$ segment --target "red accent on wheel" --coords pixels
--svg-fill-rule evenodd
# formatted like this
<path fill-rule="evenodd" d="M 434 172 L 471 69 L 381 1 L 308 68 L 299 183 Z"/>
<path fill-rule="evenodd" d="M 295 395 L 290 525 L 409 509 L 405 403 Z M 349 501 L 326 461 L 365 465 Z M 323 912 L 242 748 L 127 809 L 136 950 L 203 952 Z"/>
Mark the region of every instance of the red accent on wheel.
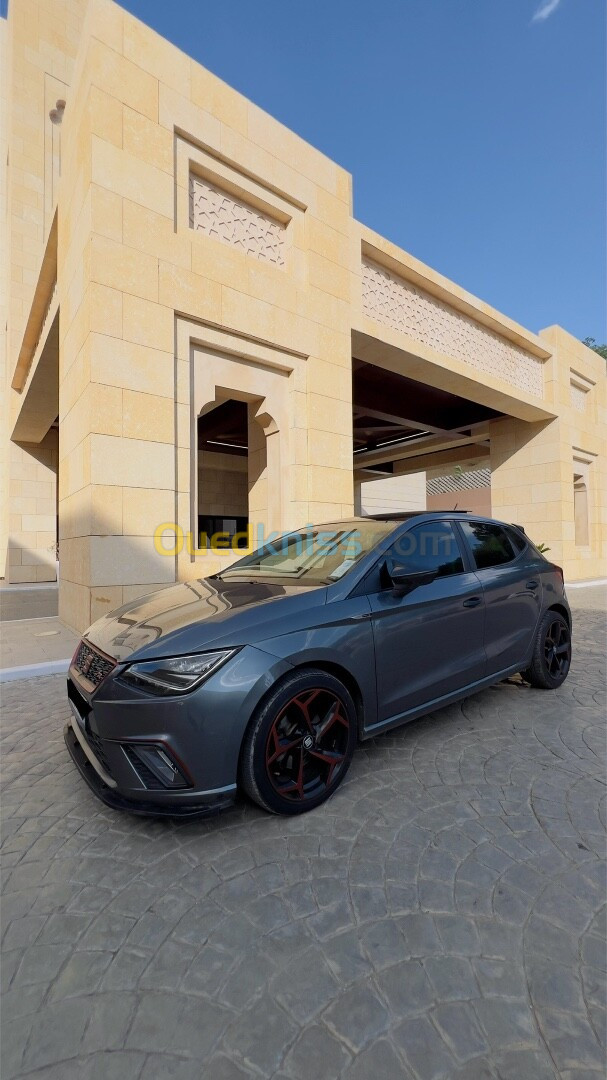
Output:
<path fill-rule="evenodd" d="M 293 697 L 281 710 L 272 724 L 268 735 L 265 757 L 267 777 L 278 795 L 291 801 L 306 801 L 317 796 L 332 784 L 346 758 L 349 736 L 349 720 L 342 700 L 330 690 L 318 688 L 304 691 Z"/>

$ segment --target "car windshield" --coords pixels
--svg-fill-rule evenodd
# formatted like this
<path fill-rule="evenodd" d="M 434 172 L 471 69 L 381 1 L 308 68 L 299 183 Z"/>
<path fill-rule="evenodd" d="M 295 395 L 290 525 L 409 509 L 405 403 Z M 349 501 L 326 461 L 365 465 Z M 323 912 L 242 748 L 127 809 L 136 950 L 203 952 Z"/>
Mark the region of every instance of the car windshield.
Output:
<path fill-rule="evenodd" d="M 394 530 L 395 522 L 372 520 L 353 520 L 307 527 L 299 531 L 286 534 L 268 543 L 216 575 L 223 580 L 240 578 L 254 580 L 270 578 L 287 580 L 306 585 L 321 585 L 336 582 L 351 570 L 362 557 L 370 552 L 379 541 Z"/>

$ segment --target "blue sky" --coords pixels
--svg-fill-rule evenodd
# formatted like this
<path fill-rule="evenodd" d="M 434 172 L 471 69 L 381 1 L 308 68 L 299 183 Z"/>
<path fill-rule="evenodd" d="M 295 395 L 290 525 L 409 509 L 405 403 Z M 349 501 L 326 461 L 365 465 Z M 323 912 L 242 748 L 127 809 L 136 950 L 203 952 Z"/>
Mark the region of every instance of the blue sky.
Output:
<path fill-rule="evenodd" d="M 577 336 L 607 340 L 605 317 L 605 0 L 351 0 L 171 0 L 126 0 L 124 6 L 353 173 L 356 217 L 533 330 L 558 322 Z"/>

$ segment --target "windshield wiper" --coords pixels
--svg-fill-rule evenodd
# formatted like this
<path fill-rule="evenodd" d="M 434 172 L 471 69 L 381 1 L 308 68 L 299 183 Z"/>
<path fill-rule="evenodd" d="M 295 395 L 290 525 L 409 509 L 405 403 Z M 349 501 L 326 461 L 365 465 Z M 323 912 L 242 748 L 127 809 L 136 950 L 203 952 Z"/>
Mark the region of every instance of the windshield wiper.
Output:
<path fill-rule="evenodd" d="M 272 567 L 262 568 L 260 564 L 247 567 L 241 570 L 228 568 L 222 572 L 222 577 L 230 574 L 235 577 L 239 576 L 241 572 L 244 574 L 257 571 L 262 575 L 268 577 L 273 577 L 295 575 L 301 574 L 306 569 L 303 567 L 297 567 L 287 570 Z"/>

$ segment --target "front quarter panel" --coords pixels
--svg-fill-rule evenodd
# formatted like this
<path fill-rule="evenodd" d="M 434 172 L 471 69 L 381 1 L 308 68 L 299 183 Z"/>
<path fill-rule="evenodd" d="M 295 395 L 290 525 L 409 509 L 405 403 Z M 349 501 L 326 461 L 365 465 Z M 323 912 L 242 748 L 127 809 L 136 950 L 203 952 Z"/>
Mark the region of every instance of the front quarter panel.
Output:
<path fill-rule="evenodd" d="M 264 651 L 284 660 L 293 668 L 322 664 L 345 670 L 359 688 L 363 705 L 363 721 L 359 735 L 377 720 L 377 698 L 374 645 L 371 621 L 371 608 L 367 596 L 355 596 L 329 603 L 319 610 L 317 623 L 303 630 L 299 630 L 264 639 L 260 646 Z"/>

